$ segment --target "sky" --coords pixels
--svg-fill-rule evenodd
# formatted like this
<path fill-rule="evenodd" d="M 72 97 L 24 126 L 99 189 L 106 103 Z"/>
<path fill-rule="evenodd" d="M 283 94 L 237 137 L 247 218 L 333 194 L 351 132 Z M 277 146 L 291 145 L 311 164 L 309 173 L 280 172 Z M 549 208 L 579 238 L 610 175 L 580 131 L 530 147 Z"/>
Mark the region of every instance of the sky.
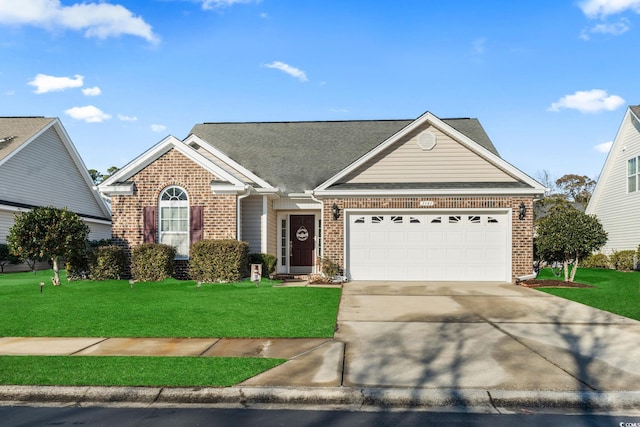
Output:
<path fill-rule="evenodd" d="M 112 165 L 120 168 L 170 134 L 183 140 L 197 122 L 222 122 L 414 119 L 428 111 L 440 118 L 478 117 L 503 159 L 537 179 L 546 171 L 554 179 L 571 172 L 597 179 L 628 105 L 640 105 L 639 82 L 640 0 L 539 0 L 535 1 L 473 0 L 349 0 L 0 0 L 0 116 L 58 116 L 86 165 L 103 173 Z"/>

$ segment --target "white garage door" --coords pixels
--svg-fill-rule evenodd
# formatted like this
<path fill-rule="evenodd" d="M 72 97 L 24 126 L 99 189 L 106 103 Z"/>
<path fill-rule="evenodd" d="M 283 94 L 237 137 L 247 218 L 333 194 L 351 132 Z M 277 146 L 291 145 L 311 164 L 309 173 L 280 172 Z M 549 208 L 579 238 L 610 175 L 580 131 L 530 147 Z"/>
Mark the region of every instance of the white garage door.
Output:
<path fill-rule="evenodd" d="M 507 212 L 461 212 L 420 214 L 396 212 L 352 213 L 348 214 L 347 247 L 347 272 L 352 280 L 460 281 L 510 281 L 509 218 Z"/>

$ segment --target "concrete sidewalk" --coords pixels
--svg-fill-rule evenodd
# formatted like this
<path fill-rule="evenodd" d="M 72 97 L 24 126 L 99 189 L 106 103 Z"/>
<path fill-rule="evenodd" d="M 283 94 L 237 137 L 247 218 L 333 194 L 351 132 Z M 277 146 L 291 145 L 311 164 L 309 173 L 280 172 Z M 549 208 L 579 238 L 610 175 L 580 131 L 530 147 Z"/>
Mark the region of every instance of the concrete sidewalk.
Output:
<path fill-rule="evenodd" d="M 0 338 L 0 354 L 139 355 L 269 357 L 289 359 L 285 363 L 233 387 L 186 389 L 162 388 L 38 387 L 0 386 L 0 401 L 120 402 L 167 404 L 301 404 L 344 405 L 352 407 L 451 408 L 494 412 L 529 409 L 541 411 L 560 408 L 598 411 L 633 410 L 640 406 L 640 322 L 572 302 L 530 289 L 504 283 L 455 283 L 355 282 L 344 285 L 334 339 L 253 339 Z"/>

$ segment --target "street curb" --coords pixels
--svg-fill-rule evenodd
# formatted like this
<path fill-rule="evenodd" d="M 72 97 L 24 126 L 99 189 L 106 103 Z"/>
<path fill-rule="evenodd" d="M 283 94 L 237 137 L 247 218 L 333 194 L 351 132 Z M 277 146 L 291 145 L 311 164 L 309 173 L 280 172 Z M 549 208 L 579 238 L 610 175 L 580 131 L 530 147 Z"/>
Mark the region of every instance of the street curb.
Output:
<path fill-rule="evenodd" d="M 327 388 L 249 387 L 205 388 L 112 387 L 0 386 L 0 401 L 34 403 L 122 403 L 155 405 L 190 404 L 237 404 L 247 406 L 257 404 L 355 406 L 363 408 L 484 408 L 488 410 L 539 409 L 578 409 L 596 411 L 610 411 L 636 409 L 640 407 L 640 391 L 614 392 L 580 392 L 526 391 L 464 389 L 408 389 L 331 387 Z"/>

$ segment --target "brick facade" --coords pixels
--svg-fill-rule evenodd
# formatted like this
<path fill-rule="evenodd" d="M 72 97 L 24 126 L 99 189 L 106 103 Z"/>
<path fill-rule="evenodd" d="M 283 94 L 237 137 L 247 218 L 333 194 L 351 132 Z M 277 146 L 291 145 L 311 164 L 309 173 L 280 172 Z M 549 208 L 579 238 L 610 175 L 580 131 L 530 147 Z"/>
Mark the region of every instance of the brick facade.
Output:
<path fill-rule="evenodd" d="M 203 239 L 217 239 L 236 238 L 236 195 L 216 195 L 212 193 L 210 183 L 220 179 L 201 167 L 173 148 L 128 180 L 134 183 L 134 195 L 114 195 L 111 199 L 113 218 L 112 237 L 117 244 L 124 247 L 129 256 L 132 247 L 143 243 L 143 207 L 148 206 L 157 206 L 160 194 L 168 186 L 175 185 L 184 189 L 188 196 L 190 206 L 204 206 Z M 186 261 L 178 261 L 176 267 L 176 277 L 186 277 Z"/>
<path fill-rule="evenodd" d="M 337 222 L 332 218 L 332 207 L 334 203 L 342 210 L 347 209 L 421 209 L 428 210 L 449 208 L 460 209 L 482 209 L 495 208 L 512 209 L 512 282 L 516 277 L 531 274 L 533 266 L 533 196 L 478 196 L 476 197 L 414 197 L 378 198 L 373 197 L 351 198 L 329 198 L 323 200 L 324 207 L 323 230 L 323 256 L 333 260 L 344 267 L 344 229 L 345 219 L 343 215 Z M 524 203 L 527 212 L 524 220 L 518 220 L 520 203 Z M 420 206 L 421 201 L 433 202 L 433 205 L 428 207 Z"/>

